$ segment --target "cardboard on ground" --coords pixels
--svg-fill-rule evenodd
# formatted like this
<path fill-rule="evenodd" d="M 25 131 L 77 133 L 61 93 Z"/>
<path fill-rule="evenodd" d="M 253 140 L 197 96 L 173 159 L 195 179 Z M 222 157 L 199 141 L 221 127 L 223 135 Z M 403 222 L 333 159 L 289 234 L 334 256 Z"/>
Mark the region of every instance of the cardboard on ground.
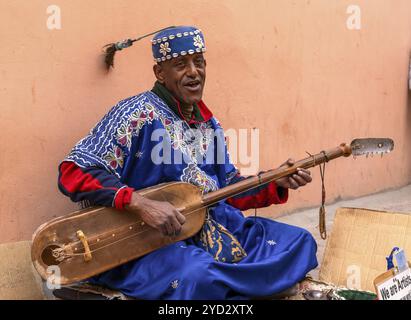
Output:
<path fill-rule="evenodd" d="M 321 281 L 349 288 L 375 292 L 374 281 L 377 277 L 387 271 L 386 257 L 391 253 L 393 247 L 403 248 L 410 261 L 411 251 L 411 215 L 401 213 L 355 208 L 339 208 L 336 213 L 331 234 L 327 242 L 319 276 Z"/>

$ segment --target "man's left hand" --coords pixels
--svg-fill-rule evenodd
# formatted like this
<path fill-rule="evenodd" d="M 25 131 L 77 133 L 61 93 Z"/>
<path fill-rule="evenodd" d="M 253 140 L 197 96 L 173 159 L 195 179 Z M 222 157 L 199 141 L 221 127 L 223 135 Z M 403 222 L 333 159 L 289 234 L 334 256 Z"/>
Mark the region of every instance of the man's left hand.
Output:
<path fill-rule="evenodd" d="M 309 184 L 312 180 L 311 174 L 309 170 L 301 168 L 298 168 L 296 172 L 296 173 L 286 177 L 281 178 L 275 181 L 278 186 L 295 190 L 302 186 L 305 186 L 308 182 Z M 295 162 L 294 159 L 289 159 L 279 167 L 289 167 L 293 166 Z"/>

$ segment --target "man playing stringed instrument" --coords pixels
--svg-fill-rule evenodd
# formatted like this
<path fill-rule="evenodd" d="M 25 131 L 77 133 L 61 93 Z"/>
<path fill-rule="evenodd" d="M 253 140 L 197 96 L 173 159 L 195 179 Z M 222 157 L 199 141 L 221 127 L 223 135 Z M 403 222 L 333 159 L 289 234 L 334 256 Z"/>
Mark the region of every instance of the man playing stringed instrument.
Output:
<path fill-rule="evenodd" d="M 156 64 L 152 67 L 157 80 L 152 90 L 123 100 L 113 107 L 85 138 L 79 141 L 59 167 L 59 190 L 74 201 L 132 211 L 151 227 L 160 231 L 165 236 L 172 237 L 179 234 L 186 218 L 167 201 L 153 201 L 142 196 L 134 191 L 166 182 L 175 181 L 187 182 L 196 186 L 205 194 L 245 179 L 230 161 L 221 126 L 202 100 L 206 74 L 205 46 L 203 33 L 198 28 L 182 26 L 165 29 L 153 37 L 152 48 Z M 172 244 L 92 278 L 90 282 L 121 291 L 128 296 L 144 299 L 240 299 L 273 295 L 292 287 L 317 265 L 315 239 L 305 230 L 259 217 L 245 218 L 240 210 L 265 207 L 286 202 L 288 198 L 288 189 L 296 189 L 311 182 L 310 171 L 301 168 L 294 174 L 232 197 L 210 207 L 204 226 L 196 236 Z M 283 165 L 292 165 L 292 159 Z"/>

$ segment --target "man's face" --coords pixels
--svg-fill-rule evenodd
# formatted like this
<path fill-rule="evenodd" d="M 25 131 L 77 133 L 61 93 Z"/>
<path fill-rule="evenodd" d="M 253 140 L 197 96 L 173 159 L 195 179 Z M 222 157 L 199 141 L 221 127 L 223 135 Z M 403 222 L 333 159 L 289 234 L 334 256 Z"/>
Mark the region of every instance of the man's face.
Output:
<path fill-rule="evenodd" d="M 194 103 L 198 103 L 202 98 L 206 75 L 206 62 L 202 53 L 194 53 L 196 54 L 181 56 L 168 60 L 154 66 L 154 72 L 158 81 L 164 85 L 173 95 L 176 98 L 180 101 L 191 106 Z"/>

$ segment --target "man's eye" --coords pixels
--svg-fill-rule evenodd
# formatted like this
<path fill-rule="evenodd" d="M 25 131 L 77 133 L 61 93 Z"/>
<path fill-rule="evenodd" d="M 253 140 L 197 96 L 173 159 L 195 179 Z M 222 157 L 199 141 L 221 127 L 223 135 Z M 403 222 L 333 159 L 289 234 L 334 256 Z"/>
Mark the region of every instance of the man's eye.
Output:
<path fill-rule="evenodd" d="M 174 65 L 177 67 L 183 67 L 186 65 L 181 61 L 179 62 L 178 62 Z"/>

